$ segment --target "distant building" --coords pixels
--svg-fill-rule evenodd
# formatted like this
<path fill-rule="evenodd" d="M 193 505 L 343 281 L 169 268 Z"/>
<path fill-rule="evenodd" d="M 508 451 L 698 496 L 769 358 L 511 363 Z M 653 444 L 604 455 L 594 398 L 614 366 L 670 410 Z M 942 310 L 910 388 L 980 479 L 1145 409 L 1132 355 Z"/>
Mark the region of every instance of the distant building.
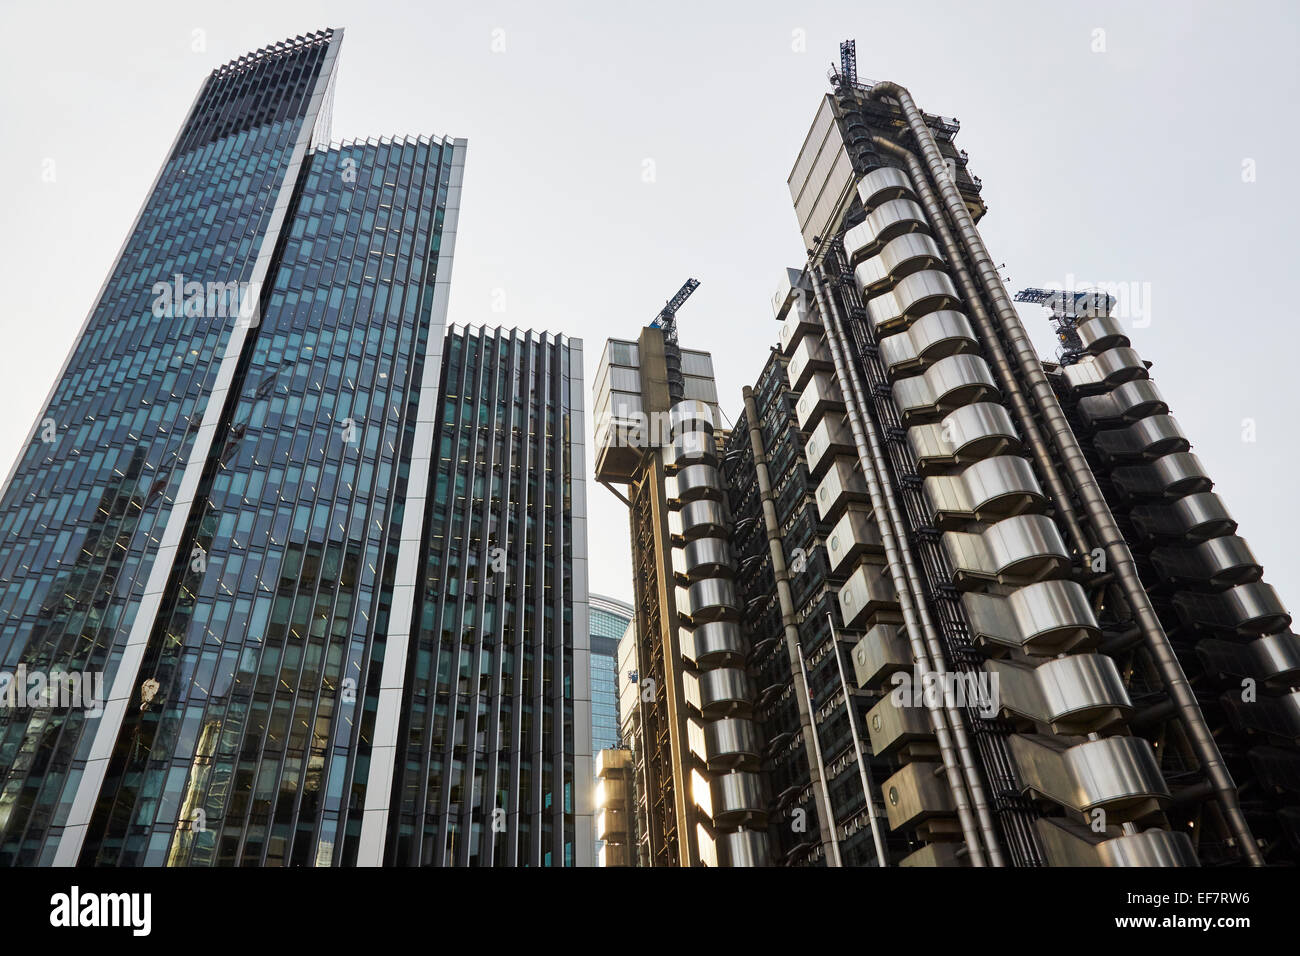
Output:
<path fill-rule="evenodd" d="M 617 666 L 618 644 L 632 619 L 633 607 L 625 602 L 591 593 L 589 600 L 590 663 L 592 712 L 591 725 L 593 756 L 598 755 L 601 750 L 620 746 L 621 740 L 617 700 Z"/>

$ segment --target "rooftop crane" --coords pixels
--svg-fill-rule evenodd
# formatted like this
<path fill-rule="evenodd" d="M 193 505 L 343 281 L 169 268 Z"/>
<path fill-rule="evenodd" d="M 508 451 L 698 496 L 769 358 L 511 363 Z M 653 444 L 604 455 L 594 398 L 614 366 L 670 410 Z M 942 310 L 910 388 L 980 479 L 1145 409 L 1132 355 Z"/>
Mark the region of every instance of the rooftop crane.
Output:
<path fill-rule="evenodd" d="M 677 338 L 675 316 L 678 310 L 700 285 L 698 279 L 689 278 L 671 299 L 667 301 L 664 307 L 650 323 L 650 327 L 663 329 L 666 341 L 676 344 Z"/>
<path fill-rule="evenodd" d="M 684 379 L 681 368 L 681 355 L 677 343 L 676 313 L 699 285 L 699 281 L 693 278 L 689 278 L 650 323 L 650 328 L 662 329 L 665 346 L 665 361 L 667 369 L 670 400 L 674 404 L 682 400 L 684 391 Z"/>
<path fill-rule="evenodd" d="M 1060 365 L 1071 365 L 1078 361 L 1086 352 L 1078 331 L 1079 318 L 1097 314 L 1108 315 L 1115 300 L 1106 293 L 1090 291 L 1081 292 L 1058 289 L 1025 288 L 1014 295 L 1014 301 L 1040 305 L 1052 311 L 1051 319 L 1055 325 L 1057 338 L 1061 344 L 1057 354 Z"/>

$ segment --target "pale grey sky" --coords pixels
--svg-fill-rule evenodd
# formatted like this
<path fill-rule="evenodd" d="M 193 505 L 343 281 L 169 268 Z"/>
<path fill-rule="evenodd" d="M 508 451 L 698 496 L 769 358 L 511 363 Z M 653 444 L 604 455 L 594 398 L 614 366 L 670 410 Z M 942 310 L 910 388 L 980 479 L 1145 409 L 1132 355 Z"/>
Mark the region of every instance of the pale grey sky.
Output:
<path fill-rule="evenodd" d="M 0 279 L 7 294 L 0 362 L 0 466 L 7 472 L 203 77 L 218 64 L 283 38 L 327 26 L 346 27 L 334 112 L 335 138 L 401 133 L 452 134 L 470 139 L 449 317 L 454 321 L 558 330 L 585 339 L 589 383 L 606 336 L 632 337 L 689 275 L 703 283 L 679 317 L 684 345 L 713 351 L 723 406 L 732 419 L 777 335 L 768 302 L 781 269 L 803 256 L 785 181 L 843 37 L 856 37 L 860 76 L 908 85 L 922 108 L 962 120 L 958 141 L 985 185 L 984 237 L 1013 288 L 1078 281 L 1132 284 L 1150 311 L 1150 325 L 1132 332 L 1137 347 L 1284 601 L 1297 593 L 1295 491 L 1299 336 L 1288 295 L 1298 251 L 1293 167 L 1300 143 L 1293 111 L 1300 92 L 1300 14 L 1291 3 L 791 2 L 527 3 L 233 2 L 34 3 L 0 5 L 1 189 L 7 226 L 0 238 Z M 624 599 L 631 591 L 625 511 L 605 489 L 591 483 L 591 588 Z M 1026 308 L 1024 318 L 1041 349 L 1054 345 L 1044 312 Z M 1254 160 L 1255 182 L 1242 181 L 1245 160 Z M 1242 440 L 1245 419 L 1254 420 L 1255 441 Z M 654 161 L 655 181 L 644 182 L 645 160 Z"/>

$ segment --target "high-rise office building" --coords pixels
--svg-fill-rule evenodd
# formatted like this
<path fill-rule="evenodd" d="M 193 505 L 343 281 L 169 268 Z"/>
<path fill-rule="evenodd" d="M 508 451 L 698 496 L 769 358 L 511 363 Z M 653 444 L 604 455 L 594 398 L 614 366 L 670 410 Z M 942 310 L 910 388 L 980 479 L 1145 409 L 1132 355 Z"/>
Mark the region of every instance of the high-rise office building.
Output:
<path fill-rule="evenodd" d="M 1259 660 L 1261 683 L 1285 686 L 1295 675 L 1296 638 L 1285 631 L 1290 621 L 1244 548 L 1227 548 L 1228 523 L 1171 518 L 1165 531 L 1186 533 L 1153 559 L 1167 583 L 1190 593 L 1163 610 L 1159 584 L 1133 558 L 1153 545 L 1142 507 L 1125 527 L 1105 500 L 1106 468 L 1115 463 L 1187 472 L 1186 445 L 1111 316 L 1078 323 L 1079 350 L 1060 373 L 1040 361 L 975 225 L 985 208 L 953 140 L 956 122 L 922 113 L 898 84 L 859 82 L 849 47 L 791 173 L 790 190 L 810 254 L 791 295 L 782 297 L 791 379 L 809 379 L 809 368 L 832 371 L 839 397 L 825 406 L 830 428 L 849 438 L 818 490 L 819 506 L 866 495 L 875 526 L 855 541 L 868 549 L 838 594 L 845 625 L 868 628 L 855 651 L 866 687 L 884 691 L 897 667 L 915 682 L 927 671 L 946 693 L 900 708 L 889 697 L 870 712 L 870 738 L 876 754 L 896 754 L 900 768 L 881 783 L 890 829 L 917 844 L 912 861 L 1007 865 L 1187 865 L 1290 860 L 1294 852 L 1275 832 L 1254 832 L 1242 805 L 1277 783 L 1252 769 L 1240 788 L 1220 747 L 1222 721 L 1201 698 L 1220 692 L 1193 664 L 1202 627 L 1235 634 L 1243 661 Z M 1277 732 L 1286 700 L 1261 691 L 1257 701 L 1228 703 L 1246 729 Z M 1192 486 L 1173 479 L 1156 490 L 1173 516 L 1217 504 L 1180 499 Z M 892 591 L 904 625 L 884 624 L 871 610 L 882 590 Z M 1074 423 L 1062 408 L 1058 390 L 1080 406 Z M 878 536 L 884 559 L 868 552 Z M 1205 552 L 1187 551 L 1218 535 Z"/>
<path fill-rule="evenodd" d="M 679 700 L 640 693 L 627 725 L 645 865 L 1175 866 L 1294 863 L 1299 853 L 1293 804 L 1300 789 L 1300 646 L 1290 620 L 1151 380 L 1108 296 L 1023 292 L 1020 300 L 1052 304 L 1063 350 L 1055 363 L 1040 360 L 978 231 L 981 184 L 954 143 L 957 121 L 920 111 L 902 86 L 861 81 L 848 43 L 788 179 L 808 261 L 785 272 L 773 303 L 780 339 L 729 435 L 708 425 L 707 407 L 673 402 L 668 441 L 633 462 L 598 430 L 597 475 L 644 469 L 630 485 L 638 619 L 672 616 L 663 640 L 638 639 L 641 678 L 680 673 Z M 666 513 L 658 537 L 640 531 L 638 483 L 653 476 L 663 490 L 649 502 Z M 692 822 L 702 853 L 657 854 L 656 835 L 681 833 Z M 687 802 L 664 799 L 665 780 L 692 779 Z M 685 746 L 665 747 L 678 723 Z"/>
<path fill-rule="evenodd" d="M 125 865 L 584 864 L 592 858 L 581 343 L 533 333 L 446 329 L 446 310 L 466 141 L 425 137 L 330 143 L 330 105 L 342 30 L 280 42 L 216 69 L 202 87 L 0 497 L 0 668 L 104 673 L 103 708 L 12 707 L 0 715 L 0 863 Z"/>
<path fill-rule="evenodd" d="M 384 858 L 389 864 L 590 866 L 593 860 L 589 669 L 581 342 L 554 334 L 469 328 L 449 335 L 434 440 L 436 467 L 430 476 L 422 590 L 401 701 L 394 787 L 397 817 Z"/>

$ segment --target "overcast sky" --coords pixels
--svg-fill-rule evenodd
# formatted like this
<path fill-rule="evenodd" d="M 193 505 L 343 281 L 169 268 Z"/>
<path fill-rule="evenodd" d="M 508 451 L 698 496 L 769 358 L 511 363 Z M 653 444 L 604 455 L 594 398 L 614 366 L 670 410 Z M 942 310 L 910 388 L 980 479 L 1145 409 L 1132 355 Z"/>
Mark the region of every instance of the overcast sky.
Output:
<path fill-rule="evenodd" d="M 330 26 L 346 28 L 335 98 L 334 138 L 422 132 L 469 138 L 449 319 L 559 331 L 585 339 L 589 384 L 606 336 L 633 337 L 689 275 L 703 283 L 679 317 L 683 345 L 713 351 L 723 409 L 733 420 L 777 333 L 768 302 L 781 269 L 804 258 L 785 181 L 843 39 L 856 37 L 860 76 L 908 85 L 922 109 L 961 119 L 959 138 L 990 207 L 981 231 L 1011 286 L 1122 282 L 1150 322 L 1131 336 L 1275 587 L 1289 606 L 1297 592 L 1296 495 L 1297 317 L 1288 296 L 1297 263 L 1298 9 L 1289 3 L 794 2 L 522 3 L 11 3 L 0 5 L 0 183 L 7 227 L 0 236 L 0 280 L 6 293 L 0 366 L 0 466 L 7 472 L 203 78 L 216 65 L 286 37 Z M 626 599 L 631 593 L 625 510 L 605 489 L 591 483 L 591 590 Z M 1055 345 L 1043 311 L 1026 307 L 1025 322 L 1045 355 Z"/>

